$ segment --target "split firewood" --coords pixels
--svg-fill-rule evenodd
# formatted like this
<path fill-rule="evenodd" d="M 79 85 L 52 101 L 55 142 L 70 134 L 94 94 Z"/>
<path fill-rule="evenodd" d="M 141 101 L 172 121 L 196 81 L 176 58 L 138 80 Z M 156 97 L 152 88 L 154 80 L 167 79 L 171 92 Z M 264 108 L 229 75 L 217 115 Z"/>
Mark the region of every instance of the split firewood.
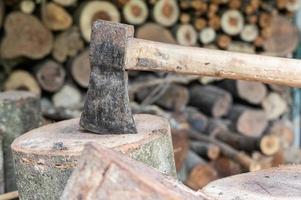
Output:
<path fill-rule="evenodd" d="M 13 192 L 8 192 L 0 195 L 0 200 L 13 200 L 18 198 L 19 197 L 18 192 L 19 191 L 11 191 Z"/>
<path fill-rule="evenodd" d="M 257 105 L 261 103 L 263 101 L 267 94 L 267 90 L 266 86 L 262 83 L 250 81 L 238 80 L 224 80 L 218 85 L 230 92 L 235 97 L 243 100 L 249 103 Z"/>
<path fill-rule="evenodd" d="M 235 9 L 239 10 L 242 4 L 242 1 L 240 0 L 229 0 L 228 3 L 229 8 L 231 9 Z"/>
<path fill-rule="evenodd" d="M 55 107 L 60 108 L 75 108 L 81 106 L 82 102 L 82 96 L 79 90 L 75 87 L 70 84 L 65 84 L 58 92 L 53 95 L 52 100 Z M 70 98 L 71 97 L 73 98 Z"/>
<path fill-rule="evenodd" d="M 210 27 L 214 29 L 215 30 L 219 30 L 221 26 L 221 20 L 219 16 L 217 15 L 213 15 L 213 16 L 209 18 L 208 25 Z"/>
<path fill-rule="evenodd" d="M 215 137 L 215 135 L 220 133 L 221 132 L 225 132 L 229 131 L 228 127 L 230 122 L 224 120 L 219 118 L 211 118 L 213 119 L 209 119 L 207 125 L 206 130 L 203 132 L 206 133 L 208 135 Z"/>
<path fill-rule="evenodd" d="M 259 35 L 259 31 L 257 26 L 256 25 L 248 24 L 246 25 L 245 25 L 241 33 L 240 32 L 240 37 L 243 41 L 250 42 L 254 41 L 258 36 Z"/>
<path fill-rule="evenodd" d="M 266 134 L 270 135 L 274 135 L 281 139 L 280 140 L 280 141 L 282 148 L 287 148 L 292 145 L 294 138 L 293 126 L 291 122 L 287 120 L 283 119 L 281 120 L 277 120 L 273 122 L 266 132 Z"/>
<path fill-rule="evenodd" d="M 228 51 L 238 52 L 245 53 L 254 54 L 256 53 L 255 48 L 253 45 L 249 44 L 250 43 L 235 41 L 237 42 L 231 42 L 227 48 Z"/>
<path fill-rule="evenodd" d="M 256 15 L 250 15 L 249 17 L 248 15 L 246 20 L 249 24 L 256 25 L 258 22 L 258 16 Z"/>
<path fill-rule="evenodd" d="M 45 56 L 51 52 L 52 46 L 53 37 L 50 31 L 43 26 L 38 19 L 32 15 L 25 14 L 20 12 L 11 12 L 6 18 L 4 27 L 5 31 L 5 36 L 1 44 L 1 54 L 2 58 L 12 59 L 17 57 L 24 56 L 33 59 L 39 59 Z"/>
<path fill-rule="evenodd" d="M 82 52 L 73 59 L 70 67 L 71 69 L 71 74 L 73 78 L 76 82 L 78 84 L 82 87 L 85 88 L 87 88 L 89 83 L 90 71 L 91 71 L 90 67 L 89 50 L 87 49 Z"/>
<path fill-rule="evenodd" d="M 182 10 L 186 10 L 190 8 L 191 8 L 191 1 L 189 0 L 180 0 L 179 2 L 179 6 L 181 9 Z"/>
<path fill-rule="evenodd" d="M 263 12 L 259 14 L 259 26 L 262 28 L 269 27 L 271 25 L 272 17 L 270 13 Z"/>
<path fill-rule="evenodd" d="M 148 10 L 147 6 L 145 2 L 140 0 L 130 0 L 124 5 L 123 10 L 123 15 L 127 23 L 128 22 L 129 24 L 138 25 L 143 24 L 146 20 L 148 16 Z"/>
<path fill-rule="evenodd" d="M 199 82 L 203 85 L 206 85 L 210 83 L 216 82 L 222 80 L 222 78 L 216 77 L 203 76 L 199 78 Z M 213 44 L 207 44 L 209 45 L 204 45 L 204 48 L 213 49 L 218 49 L 218 47 Z"/>
<path fill-rule="evenodd" d="M 255 47 L 262 48 L 263 44 L 264 44 L 264 40 L 265 40 L 262 36 L 258 36 L 255 40 L 253 44 L 254 44 Z"/>
<path fill-rule="evenodd" d="M 12 72 L 7 79 L 4 84 L 4 90 L 22 90 L 29 91 L 38 96 L 42 95 L 41 94 L 41 90 L 38 83 L 32 75 L 26 71 L 22 70 L 16 70 Z"/>
<path fill-rule="evenodd" d="M 195 13 L 194 11 L 195 16 L 199 17 L 200 16 L 201 16 L 206 13 L 208 9 L 208 5 L 207 2 L 195 0 L 192 0 L 190 3 L 192 9 L 194 9 Z"/>
<path fill-rule="evenodd" d="M 218 173 L 219 178 L 222 178 L 238 174 L 242 173 L 242 170 L 239 164 L 228 158 L 224 156 L 222 156 L 211 162 L 211 166 L 214 167 L 214 168 Z"/>
<path fill-rule="evenodd" d="M 195 46 L 198 38 L 197 33 L 193 26 L 189 24 L 185 24 L 183 25 L 179 25 L 176 30 L 176 34 L 175 32 L 177 42 L 181 45 L 188 46 Z"/>
<path fill-rule="evenodd" d="M 214 117 L 219 117 L 223 116 L 227 114 L 232 104 L 232 98 L 230 94 L 226 91 L 217 87 L 209 85 L 206 86 L 196 85 L 191 88 L 190 89 L 190 105 L 195 106 L 199 109 L 206 114 L 207 114 Z"/>
<path fill-rule="evenodd" d="M 205 143 L 205 142 L 196 141 L 192 141 L 191 143 L 190 141 L 190 149 L 192 150 L 203 158 L 207 158 L 211 160 L 216 160 L 220 155 L 220 149 L 217 145 Z"/>
<path fill-rule="evenodd" d="M 270 156 L 275 154 L 281 149 L 280 142 L 280 138 L 275 135 L 270 134 L 272 135 L 267 135 L 263 136 L 261 140 L 260 141 L 260 146 L 261 152 L 265 155 Z"/>
<path fill-rule="evenodd" d="M 63 85 L 65 81 L 65 77 L 66 73 L 65 70 L 62 65 L 52 60 L 47 60 L 37 66 L 36 67 L 36 77 L 39 83 L 39 84 L 44 91 L 51 92 L 55 92 L 59 90 Z"/>
<path fill-rule="evenodd" d="M 237 35 L 243 30 L 244 24 L 244 18 L 241 13 L 237 10 L 228 10 L 222 15 L 221 22 L 221 27 L 224 32 L 229 35 Z"/>
<path fill-rule="evenodd" d="M 177 21 L 179 17 L 179 11 L 178 4 L 176 0 L 158 0 L 155 5 L 153 9 L 153 17 L 156 23 L 169 27 L 175 24 Z"/>
<path fill-rule="evenodd" d="M 232 41 L 231 37 L 225 34 L 220 34 L 222 35 L 218 35 L 217 40 L 216 42 L 218 47 L 222 49 L 227 49 L 231 43 Z"/>
<path fill-rule="evenodd" d="M 42 4 L 41 12 L 41 17 L 43 22 L 46 26 L 48 28 L 51 30 L 56 31 L 65 30 L 71 27 L 73 21 L 72 18 L 68 12 L 62 7 L 54 3 L 50 2 L 51 3 Z"/>
<path fill-rule="evenodd" d="M 267 118 L 265 112 L 261 110 L 244 106 L 240 105 L 236 105 L 231 108 L 231 109 L 228 116 L 230 120 L 231 120 L 233 124 L 233 128 L 240 133 L 247 136 L 254 137 L 260 137 L 267 126 L 268 124 Z"/>
<path fill-rule="evenodd" d="M 137 38 L 144 39 L 148 40 L 161 42 L 175 44 L 177 43 L 175 39 L 169 30 L 157 24 L 153 23 L 147 23 L 137 29 L 136 36 Z"/>
<path fill-rule="evenodd" d="M 148 76 L 142 77 L 141 75 L 141 80 L 135 82 L 130 84 L 129 91 L 133 93 L 135 93 L 142 89 L 149 87 L 155 86 L 161 84 L 177 83 L 186 85 L 195 80 L 198 79 L 198 76 L 179 75 L 174 74 L 176 75 L 171 75 L 166 77 L 160 78 L 152 76 Z"/>
<path fill-rule="evenodd" d="M 207 45 L 205 44 L 209 44 L 213 42 L 214 41 L 215 41 L 216 36 L 216 32 L 213 28 L 207 27 L 203 29 L 202 29 L 199 34 L 199 39 L 201 43 Z"/>
<path fill-rule="evenodd" d="M 34 1 L 30 0 L 24 0 L 22 1 L 21 1 L 19 5 L 20 11 L 21 11 L 26 14 L 30 14 L 34 12 L 36 5 Z"/>
<path fill-rule="evenodd" d="M 251 152 L 255 150 L 259 149 L 259 140 L 255 138 L 237 134 L 238 133 L 233 133 L 229 131 L 222 131 L 218 132 L 214 133 L 216 134 L 210 135 L 210 136 L 214 137 L 219 140 L 227 144 L 236 149 L 241 150 L 248 152 Z"/>
<path fill-rule="evenodd" d="M 180 17 L 179 18 L 179 19 L 182 25 L 183 24 L 189 24 L 191 20 L 191 16 L 187 13 L 181 13 Z"/>
<path fill-rule="evenodd" d="M 118 10 L 115 5 L 110 2 L 104 1 L 99 1 L 93 0 L 95 1 L 91 1 L 85 2 L 81 5 L 79 9 L 78 20 L 80 30 L 84 39 L 88 42 L 90 41 L 91 29 L 91 25 L 95 20 L 100 19 L 110 21 L 119 22 L 120 20 L 120 14 Z"/>
<path fill-rule="evenodd" d="M 281 9 L 285 9 L 286 5 L 289 1 L 287 0 L 276 0 L 276 4 L 277 8 L 281 10 Z"/>
<path fill-rule="evenodd" d="M 279 118 L 282 115 L 286 112 L 288 111 L 288 107 L 287 103 L 278 93 L 272 92 L 268 94 L 262 102 L 262 106 L 266 114 L 267 118 L 271 120 Z"/>
<path fill-rule="evenodd" d="M 198 131 L 203 132 L 206 130 L 208 121 L 207 117 L 203 114 L 193 107 L 187 107 L 184 111 L 187 121 L 192 128 Z"/>
<path fill-rule="evenodd" d="M 193 23 L 196 30 L 199 31 L 200 31 L 206 27 L 207 23 L 206 19 L 202 18 L 199 18 L 195 19 Z"/>
<path fill-rule="evenodd" d="M 45 118 L 52 121 L 60 121 L 69 119 L 78 118 L 80 117 L 82 108 L 61 108 L 55 107 L 49 98 L 48 98 L 45 97 L 40 100 L 41 102 L 42 113 Z"/>
<path fill-rule="evenodd" d="M 189 151 L 187 155 L 186 165 L 189 174 L 187 179 L 185 183 L 191 188 L 195 190 L 201 189 L 203 187 L 213 180 L 217 179 L 217 172 L 200 157 L 195 153 L 193 151 Z"/>
<path fill-rule="evenodd" d="M 287 19 L 283 17 L 278 16 L 274 16 L 272 19 L 270 28 L 271 30 L 271 37 L 267 38 L 264 43 L 263 47 L 264 47 L 265 51 L 271 54 L 279 56 L 285 56 L 293 52 L 297 46 L 298 44 L 299 39 L 298 32 L 297 28 Z"/>
<path fill-rule="evenodd" d="M 237 150 L 228 145 L 213 138 L 209 138 L 209 137 L 202 134 L 196 132 L 192 130 L 190 130 L 189 133 L 189 137 L 196 140 L 214 144 L 218 146 L 219 146 L 220 149 L 222 154 L 227 157 L 233 160 L 238 163 L 244 168 L 250 171 L 261 169 L 260 163 L 259 163 L 254 160 L 249 156 L 243 152 Z"/>
<path fill-rule="evenodd" d="M 276 92 L 280 94 L 287 92 L 289 89 L 290 91 L 290 87 L 285 86 L 281 85 L 274 84 L 270 84 L 268 85 L 271 90 Z"/>
<path fill-rule="evenodd" d="M 189 93 L 187 88 L 179 85 L 173 84 L 171 84 L 167 90 L 155 103 L 164 108 L 167 109 L 179 112 L 179 111 L 183 111 L 187 104 L 189 100 Z"/>
<path fill-rule="evenodd" d="M 112 150 L 106 149 L 92 143 L 93 144 L 87 144 L 80 161 L 77 167 L 70 178 L 61 198 L 63 200 L 69 200 L 76 199 L 80 196 L 83 199 L 105 199 L 112 200 L 121 198 L 125 200 L 136 199 L 145 199 L 146 195 L 149 200 L 166 199 L 190 199 L 194 200 L 199 199 L 204 199 L 201 193 L 195 193 L 171 177 L 165 176 L 139 162 L 135 161 Z"/>
<path fill-rule="evenodd" d="M 52 56 L 53 56 L 55 60 L 62 63 L 66 61 L 68 57 L 72 57 L 76 55 L 80 50 L 84 48 L 84 43 L 81 38 L 80 35 L 79 31 L 77 27 L 71 27 L 71 28 L 57 35 L 54 41 L 54 44 L 52 52 Z"/>
<path fill-rule="evenodd" d="M 78 0 L 53 0 L 54 2 L 58 4 L 66 7 L 75 5 L 77 1 Z"/>
<path fill-rule="evenodd" d="M 219 4 L 217 3 L 211 2 L 208 7 L 207 17 L 210 19 L 217 14 L 217 13 L 219 9 Z"/>
<path fill-rule="evenodd" d="M 176 129 L 172 129 L 172 141 L 174 153 L 175 162 L 177 173 L 182 168 L 187 156 L 188 151 L 189 147 L 189 143 L 187 133 L 187 131 L 183 130 Z"/>
<path fill-rule="evenodd" d="M 299 0 L 290 0 L 286 3 L 285 7 L 288 11 L 293 12 L 294 12 L 298 11 L 299 7 L 300 9 L 301 3 Z"/>

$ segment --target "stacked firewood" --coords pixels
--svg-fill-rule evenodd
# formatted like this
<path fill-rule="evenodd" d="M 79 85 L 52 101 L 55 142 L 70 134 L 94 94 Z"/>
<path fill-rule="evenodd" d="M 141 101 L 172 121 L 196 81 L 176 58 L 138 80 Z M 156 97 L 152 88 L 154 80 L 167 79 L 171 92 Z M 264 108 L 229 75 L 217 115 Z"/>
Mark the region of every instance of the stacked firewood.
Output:
<path fill-rule="evenodd" d="M 2 90 L 28 90 L 40 96 L 44 118 L 54 121 L 78 117 L 81 112 L 89 79 L 90 70 L 88 45 L 90 40 L 91 24 L 96 18 L 131 24 L 136 27 L 136 37 L 151 40 L 169 43 L 244 52 L 284 56 L 290 55 L 298 43 L 298 34 L 290 19 L 299 6 L 299 1 L 281 0 L 274 1 L 252 0 L 213 0 L 209 1 L 197 0 L 123 0 L 105 1 L 93 0 L 89 1 L 71 0 L 0 0 L 1 53 L 0 64 L 0 85 Z M 289 88 L 280 86 L 243 81 L 219 80 L 213 78 L 170 75 L 160 73 L 130 72 L 130 89 L 129 89 L 134 111 L 158 114 L 168 118 L 172 126 L 177 168 L 182 181 L 194 189 L 200 188 L 212 180 L 230 175 L 274 166 L 285 163 L 297 162 L 301 159 L 299 150 L 292 149 L 293 133 L 289 117 L 291 101 Z"/>

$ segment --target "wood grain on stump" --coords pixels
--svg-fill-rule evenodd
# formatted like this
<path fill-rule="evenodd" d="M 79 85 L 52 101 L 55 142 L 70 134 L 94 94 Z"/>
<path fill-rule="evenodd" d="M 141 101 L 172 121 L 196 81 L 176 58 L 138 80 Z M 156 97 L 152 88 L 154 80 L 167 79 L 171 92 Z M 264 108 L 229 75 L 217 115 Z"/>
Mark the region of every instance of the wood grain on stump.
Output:
<path fill-rule="evenodd" d="M 234 200 L 232 199 L 249 200 L 259 199 L 270 200 L 295 200 L 300 199 L 301 193 L 301 185 L 300 181 L 301 175 L 301 165 L 295 165 L 293 166 L 283 166 L 278 168 L 274 168 L 233 176 L 215 181 L 207 185 L 202 191 L 213 199 Z"/>
<path fill-rule="evenodd" d="M 75 119 L 64 121 L 39 128 L 29 132 L 15 140 L 12 145 L 12 149 L 14 154 L 19 192 L 22 199 L 58 199 L 62 192 L 72 171 L 75 167 L 78 159 L 82 152 L 85 144 L 90 142 L 94 142 L 100 145 L 117 150 L 133 158 L 157 169 L 166 174 L 175 175 L 175 169 L 169 124 L 165 119 L 156 116 L 140 114 L 134 116 L 137 127 L 138 134 L 127 134 L 119 135 L 113 134 L 109 135 L 95 134 L 86 132 L 79 127 L 79 119 Z"/>

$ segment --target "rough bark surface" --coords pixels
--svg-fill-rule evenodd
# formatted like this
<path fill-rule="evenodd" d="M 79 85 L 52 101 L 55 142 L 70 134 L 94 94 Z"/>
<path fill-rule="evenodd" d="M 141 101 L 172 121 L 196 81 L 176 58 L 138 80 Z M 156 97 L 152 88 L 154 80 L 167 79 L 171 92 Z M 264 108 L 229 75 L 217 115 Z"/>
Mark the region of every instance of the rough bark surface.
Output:
<path fill-rule="evenodd" d="M 29 132 L 15 140 L 12 146 L 16 168 L 18 187 L 21 199 L 29 200 L 40 199 L 54 200 L 59 199 L 70 175 L 77 164 L 78 159 L 82 152 L 85 144 L 90 142 L 94 142 L 100 145 L 117 150 L 133 158 L 157 169 L 163 173 L 175 176 L 175 169 L 169 124 L 164 118 L 149 115 L 135 115 L 134 118 L 137 126 L 138 134 L 131 134 L 115 135 L 117 134 L 106 135 L 89 133 L 84 131 L 80 128 L 78 119 L 73 119 L 45 126 Z"/>
<path fill-rule="evenodd" d="M 5 192 L 16 190 L 15 175 L 12 154 L 10 146 L 14 139 L 26 132 L 34 128 L 38 127 L 41 121 L 41 116 L 40 105 L 37 97 L 31 93 L 18 91 L 19 92 L 12 91 L 0 93 L 0 131 L 3 136 L 3 149 L 4 153 L 5 187 Z"/>

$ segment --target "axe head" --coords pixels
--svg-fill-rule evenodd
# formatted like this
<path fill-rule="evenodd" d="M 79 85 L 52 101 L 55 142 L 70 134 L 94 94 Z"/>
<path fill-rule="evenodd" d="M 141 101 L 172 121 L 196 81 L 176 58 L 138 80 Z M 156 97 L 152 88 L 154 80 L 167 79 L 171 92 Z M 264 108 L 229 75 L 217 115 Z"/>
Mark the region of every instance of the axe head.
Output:
<path fill-rule="evenodd" d="M 88 90 L 84 106 L 84 110 L 81 116 L 80 125 L 85 129 L 95 133 L 104 134 L 128 134 L 137 132 L 130 108 L 127 85 L 128 79 L 128 75 L 125 69 L 125 56 L 127 48 L 127 43 L 128 39 L 133 37 L 134 30 L 132 26 L 123 24 L 98 20 L 92 24 L 92 32 L 90 46 L 90 55 L 91 71 Z"/>

